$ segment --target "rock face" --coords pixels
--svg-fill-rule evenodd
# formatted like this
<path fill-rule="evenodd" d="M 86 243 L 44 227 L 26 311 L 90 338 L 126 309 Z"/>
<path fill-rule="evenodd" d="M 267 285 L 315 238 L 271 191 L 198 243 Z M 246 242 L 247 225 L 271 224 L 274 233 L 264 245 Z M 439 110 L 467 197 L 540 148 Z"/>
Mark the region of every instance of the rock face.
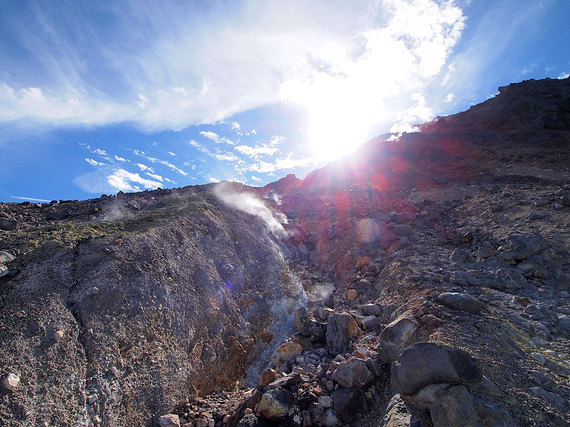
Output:
<path fill-rule="evenodd" d="M 120 197 L 137 200 L 143 209 L 118 215 L 126 201 L 114 198 L 100 202 L 99 221 L 60 224 L 65 233 L 55 236 L 61 240 L 36 241 L 39 247 L 9 263 L 25 266 L 21 273 L 2 286 L 3 307 L 0 311 L 0 360 L 4 369 L 17 370 L 27 383 L 26 392 L 17 398 L 25 408 L 36 407 L 35 401 L 50 401 L 50 408 L 38 409 L 25 422 L 31 425 L 39 424 L 53 416 L 56 423 L 72 424 L 82 418 L 83 396 L 95 393 L 100 396 L 97 404 L 90 405 L 88 418 L 98 416 L 109 424 L 124 425 L 124 420 L 139 426 L 170 411 L 175 404 L 186 399 L 189 391 L 204 394 L 242 381 L 246 374 L 255 382 L 276 346 L 292 328 L 293 309 L 302 292 L 284 261 L 281 240 L 261 219 L 230 208 L 211 193 L 189 190 L 176 193 L 127 195 Z M 0 418 L 23 422 L 10 406 L 0 402 Z M 66 331 L 57 343 L 52 331 Z M 107 230 L 102 237 L 88 237 L 99 230 Z M 102 222 L 113 214 L 119 218 Z"/>
<path fill-rule="evenodd" d="M 447 383 L 474 383 L 482 380 L 482 373 L 471 356 L 464 351 L 432 343 L 416 343 L 404 351 L 392 365 L 392 384 L 399 393 L 406 395 L 411 395 L 417 392 L 422 388 L 430 384 Z"/>

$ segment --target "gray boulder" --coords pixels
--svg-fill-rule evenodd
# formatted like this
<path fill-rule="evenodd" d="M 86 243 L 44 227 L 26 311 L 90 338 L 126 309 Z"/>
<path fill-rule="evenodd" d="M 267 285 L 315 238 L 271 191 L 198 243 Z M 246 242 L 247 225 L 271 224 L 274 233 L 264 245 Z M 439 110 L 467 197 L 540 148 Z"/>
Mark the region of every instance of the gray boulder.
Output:
<path fill-rule="evenodd" d="M 384 328 L 381 335 L 380 348 L 380 358 L 386 363 L 391 363 L 397 359 L 399 355 L 410 342 L 414 334 L 418 327 L 418 322 L 412 317 L 405 314 L 400 316 Z"/>
<path fill-rule="evenodd" d="M 446 292 L 439 295 L 436 300 L 439 303 L 453 309 L 464 311 L 474 314 L 478 314 L 480 312 L 484 305 L 482 302 L 468 294 L 464 293 Z"/>
<path fill-rule="evenodd" d="M 465 351 L 433 343 L 424 342 L 416 344 L 404 350 L 397 360 L 392 364 L 391 375 L 392 384 L 397 391 L 404 395 L 411 395 L 416 393 L 421 389 L 429 384 L 448 383 L 474 383 L 482 380 L 482 373 L 471 356 Z"/>
<path fill-rule="evenodd" d="M 328 319 L 326 334 L 326 341 L 327 345 L 332 352 L 337 354 L 349 351 L 351 346 L 351 341 L 356 339 L 360 335 L 360 330 L 355 320 L 349 313 L 344 312 L 332 314 Z"/>
<path fill-rule="evenodd" d="M 347 388 L 364 387 L 372 382 L 375 378 L 373 373 L 368 368 L 364 360 L 356 358 L 352 358 L 347 361 L 340 364 L 332 374 L 332 378 L 336 381 L 343 387 Z"/>
<path fill-rule="evenodd" d="M 431 417 L 434 427 L 492 426 L 502 427 L 514 426 L 512 420 L 506 411 L 481 401 L 475 399 L 463 385 L 459 385 L 451 387 L 445 391 L 441 397 L 435 401 L 430 410 Z"/>

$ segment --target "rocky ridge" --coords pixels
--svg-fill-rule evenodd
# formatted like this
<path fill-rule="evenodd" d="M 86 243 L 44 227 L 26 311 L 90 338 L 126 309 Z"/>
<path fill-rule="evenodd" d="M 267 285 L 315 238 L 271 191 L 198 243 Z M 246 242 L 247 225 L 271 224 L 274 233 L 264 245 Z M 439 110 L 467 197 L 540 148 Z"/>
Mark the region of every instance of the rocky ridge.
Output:
<path fill-rule="evenodd" d="M 500 89 L 500 95 L 462 113 L 423 125 L 420 133 L 380 137 L 366 145 L 358 157 L 316 171 L 303 180 L 290 176 L 259 190 L 233 185 L 230 192 L 258 197 L 287 233 L 229 203 L 211 186 L 120 195 L 90 201 L 48 204 L 1 204 L 1 266 L 0 360 L 3 377 L 0 412 L 7 424 L 117 425 L 366 425 L 398 426 L 407 425 L 563 425 L 569 423 L 570 327 L 570 181 L 570 79 L 523 82 Z"/>

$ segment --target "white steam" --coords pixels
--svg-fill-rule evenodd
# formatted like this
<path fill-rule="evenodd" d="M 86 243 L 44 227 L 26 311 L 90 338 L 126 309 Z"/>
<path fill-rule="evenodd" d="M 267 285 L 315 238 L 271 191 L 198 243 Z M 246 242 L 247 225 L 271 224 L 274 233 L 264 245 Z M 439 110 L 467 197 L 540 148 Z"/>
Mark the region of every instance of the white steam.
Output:
<path fill-rule="evenodd" d="M 284 233 L 285 232 L 282 224 L 287 224 L 286 216 L 279 212 L 274 212 L 265 204 L 263 200 L 251 193 L 245 192 L 239 192 L 231 188 L 231 184 L 225 182 L 216 185 L 213 190 L 215 195 L 224 203 L 231 207 L 256 216 L 263 220 L 272 232 Z"/>

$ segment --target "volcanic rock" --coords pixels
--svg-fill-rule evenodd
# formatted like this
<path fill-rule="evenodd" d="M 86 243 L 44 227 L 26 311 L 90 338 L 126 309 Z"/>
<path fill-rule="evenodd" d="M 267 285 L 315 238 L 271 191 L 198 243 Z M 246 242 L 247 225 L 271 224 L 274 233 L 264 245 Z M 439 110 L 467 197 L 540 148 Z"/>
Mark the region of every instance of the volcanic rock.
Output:
<path fill-rule="evenodd" d="M 326 342 L 329 349 L 336 354 L 345 352 L 350 350 L 351 341 L 356 339 L 361 331 L 353 317 L 349 313 L 343 312 L 341 313 L 336 313 L 330 316 L 327 321 Z"/>
<path fill-rule="evenodd" d="M 293 399 L 293 395 L 289 391 L 282 388 L 277 388 L 264 393 L 258 407 L 259 414 L 266 419 L 274 421 L 285 417 L 288 415 L 290 406 Z"/>
<path fill-rule="evenodd" d="M 339 383 L 342 387 L 349 388 L 363 388 L 374 380 L 374 375 L 368 368 L 364 360 L 356 358 L 352 358 L 347 361 L 340 363 L 332 374 L 332 378 Z"/>
<path fill-rule="evenodd" d="M 478 314 L 484 306 L 482 302 L 468 294 L 464 293 L 445 292 L 439 295 L 436 300 L 439 303 L 451 308 L 468 312 L 474 314 Z"/>
<path fill-rule="evenodd" d="M 364 394 L 359 388 L 355 388 L 351 389 L 339 389 L 332 393 L 333 407 L 336 413 L 347 423 L 355 421 L 359 414 L 366 410 L 367 406 Z"/>
<path fill-rule="evenodd" d="M 381 334 L 380 353 L 382 360 L 386 363 L 391 363 L 397 359 L 399 355 L 410 342 L 414 334 L 418 327 L 418 322 L 412 317 L 406 314 L 399 317 L 385 327 Z"/>
<path fill-rule="evenodd" d="M 474 383 L 482 380 L 482 373 L 471 356 L 467 352 L 433 343 L 424 342 L 416 344 L 406 349 L 392 365 L 391 378 L 392 384 L 399 393 L 406 395 L 411 395 L 418 392 L 422 388 L 430 384 L 447 383 Z"/>

